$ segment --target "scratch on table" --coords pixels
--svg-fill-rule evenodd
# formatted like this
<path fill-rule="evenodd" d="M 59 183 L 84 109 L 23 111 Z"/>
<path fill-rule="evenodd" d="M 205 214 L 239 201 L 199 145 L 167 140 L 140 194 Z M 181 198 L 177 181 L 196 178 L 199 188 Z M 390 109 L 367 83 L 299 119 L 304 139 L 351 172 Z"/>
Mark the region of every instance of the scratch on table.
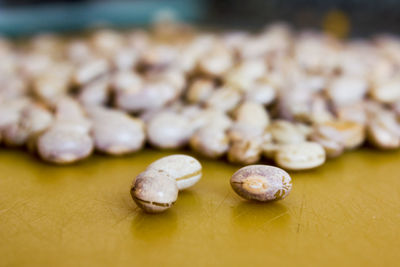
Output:
<path fill-rule="evenodd" d="M 284 212 L 275 216 L 267 221 L 261 225 L 258 229 L 260 229 L 271 223 L 276 220 L 282 217 L 287 214 L 288 214 L 288 211 L 287 211 L 285 212 Z"/>
<path fill-rule="evenodd" d="M 218 205 L 215 210 L 215 213 L 218 211 L 221 206 L 225 201 L 230 193 L 231 192 L 227 192 L 227 193 L 220 203 Z"/>
<path fill-rule="evenodd" d="M 299 233 L 300 231 L 301 226 L 301 222 L 304 206 L 305 198 L 305 194 L 303 194 L 302 197 L 300 209 L 300 212 L 298 222 L 297 228 L 296 232 Z"/>

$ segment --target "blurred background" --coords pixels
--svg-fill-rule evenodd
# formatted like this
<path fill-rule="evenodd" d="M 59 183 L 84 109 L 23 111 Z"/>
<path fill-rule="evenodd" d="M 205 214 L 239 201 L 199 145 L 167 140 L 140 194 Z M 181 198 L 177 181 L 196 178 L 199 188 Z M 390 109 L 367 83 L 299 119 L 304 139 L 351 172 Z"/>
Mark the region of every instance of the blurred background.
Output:
<path fill-rule="evenodd" d="M 269 22 L 286 21 L 299 28 L 312 28 L 325 30 L 342 37 L 349 36 L 363 36 L 383 31 L 394 33 L 399 32 L 400 12 L 400 1 L 396 0 L 296 0 L 289 1 L 275 0 L 220 0 L 216 1 L 208 0 L 125 0 L 68 0 L 61 1 L 41 0 L 0 0 L 0 33 L 14 36 L 30 34 L 45 31 L 75 31 L 101 25 L 120 27 L 125 27 L 133 25 L 147 25 L 156 18 L 166 16 L 172 17 L 176 19 L 208 27 L 222 27 L 256 29 L 262 27 Z"/>

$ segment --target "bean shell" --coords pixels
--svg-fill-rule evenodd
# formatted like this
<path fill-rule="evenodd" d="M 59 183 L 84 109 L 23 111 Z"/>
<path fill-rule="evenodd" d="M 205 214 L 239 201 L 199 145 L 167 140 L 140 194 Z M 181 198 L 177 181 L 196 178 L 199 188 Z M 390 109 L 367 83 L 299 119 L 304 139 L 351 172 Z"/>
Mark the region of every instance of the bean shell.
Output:
<path fill-rule="evenodd" d="M 176 180 L 179 191 L 192 186 L 199 181 L 202 175 L 202 167 L 199 161 L 194 158 L 190 156 L 184 155 L 172 155 L 170 156 L 164 157 L 154 162 L 148 166 L 147 170 L 154 170 L 164 172 L 168 174 L 171 177 Z"/>
<path fill-rule="evenodd" d="M 147 212 L 152 213 L 158 213 L 164 211 L 172 206 L 176 202 L 178 194 L 178 189 L 176 181 L 172 178 L 165 172 L 151 169 L 149 169 L 139 174 L 134 181 L 130 192 L 133 199 L 140 208 Z"/>
<path fill-rule="evenodd" d="M 291 190 L 292 186 L 291 178 L 288 173 L 281 169 L 276 167 L 265 165 L 251 165 L 242 168 L 234 173 L 230 181 L 232 187 L 235 192 L 242 197 L 249 200 L 253 200 L 265 202 L 269 201 L 282 199 L 286 197 Z"/>
<path fill-rule="evenodd" d="M 302 170 L 315 168 L 321 165 L 325 162 L 326 155 L 324 150 L 322 146 L 315 142 L 302 142 L 304 143 L 290 144 L 285 144 L 280 146 L 275 156 L 275 160 L 278 165 L 283 168 L 290 170 Z"/>

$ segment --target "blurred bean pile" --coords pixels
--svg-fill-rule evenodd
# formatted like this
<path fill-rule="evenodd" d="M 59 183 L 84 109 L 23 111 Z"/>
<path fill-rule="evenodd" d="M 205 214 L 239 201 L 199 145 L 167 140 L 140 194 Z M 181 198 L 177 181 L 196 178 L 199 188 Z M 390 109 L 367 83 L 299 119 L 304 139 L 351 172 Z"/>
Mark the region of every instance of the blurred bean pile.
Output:
<path fill-rule="evenodd" d="M 256 163 L 264 156 L 285 169 L 301 170 L 316 167 L 324 163 L 326 158 L 337 157 L 347 150 L 357 148 L 367 142 L 379 149 L 397 149 L 400 145 L 400 38 L 383 34 L 369 39 L 341 40 L 320 32 L 294 32 L 286 25 L 272 25 L 259 32 L 205 32 L 180 24 L 165 23 L 156 25 L 147 31 L 135 30 L 121 32 L 107 29 L 96 30 L 88 34 L 75 36 L 39 35 L 16 43 L 4 38 L 0 38 L 0 140 L 5 146 L 16 147 L 25 146 L 30 152 L 38 154 L 45 161 L 61 164 L 79 161 L 96 151 L 111 155 L 118 155 L 137 152 L 147 143 L 159 149 L 173 149 L 187 146 L 202 155 L 212 158 L 226 157 L 230 162 L 242 164 Z"/>

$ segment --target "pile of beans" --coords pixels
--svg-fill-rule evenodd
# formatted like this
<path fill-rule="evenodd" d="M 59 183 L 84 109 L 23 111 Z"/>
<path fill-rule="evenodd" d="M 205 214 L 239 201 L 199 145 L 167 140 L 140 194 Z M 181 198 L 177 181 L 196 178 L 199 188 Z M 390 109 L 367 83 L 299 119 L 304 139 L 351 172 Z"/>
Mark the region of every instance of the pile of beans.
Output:
<path fill-rule="evenodd" d="M 226 157 L 231 163 L 254 164 L 264 157 L 274 160 L 276 164 L 287 170 L 302 170 L 320 166 L 328 158 L 337 157 L 347 150 L 355 149 L 367 142 L 379 149 L 397 149 L 400 145 L 400 38 L 383 34 L 369 39 L 341 40 L 320 32 L 294 32 L 286 25 L 272 25 L 256 33 L 242 31 L 224 32 L 205 32 L 183 24 L 164 23 L 147 30 L 118 31 L 101 28 L 88 34 L 64 37 L 46 34 L 15 42 L 0 37 L 0 142 L 9 147 L 25 147 L 47 162 L 65 164 L 82 160 L 96 151 L 111 155 L 118 155 L 137 152 L 147 144 L 162 149 L 175 149 L 187 146 L 202 155 L 212 158 Z"/>

